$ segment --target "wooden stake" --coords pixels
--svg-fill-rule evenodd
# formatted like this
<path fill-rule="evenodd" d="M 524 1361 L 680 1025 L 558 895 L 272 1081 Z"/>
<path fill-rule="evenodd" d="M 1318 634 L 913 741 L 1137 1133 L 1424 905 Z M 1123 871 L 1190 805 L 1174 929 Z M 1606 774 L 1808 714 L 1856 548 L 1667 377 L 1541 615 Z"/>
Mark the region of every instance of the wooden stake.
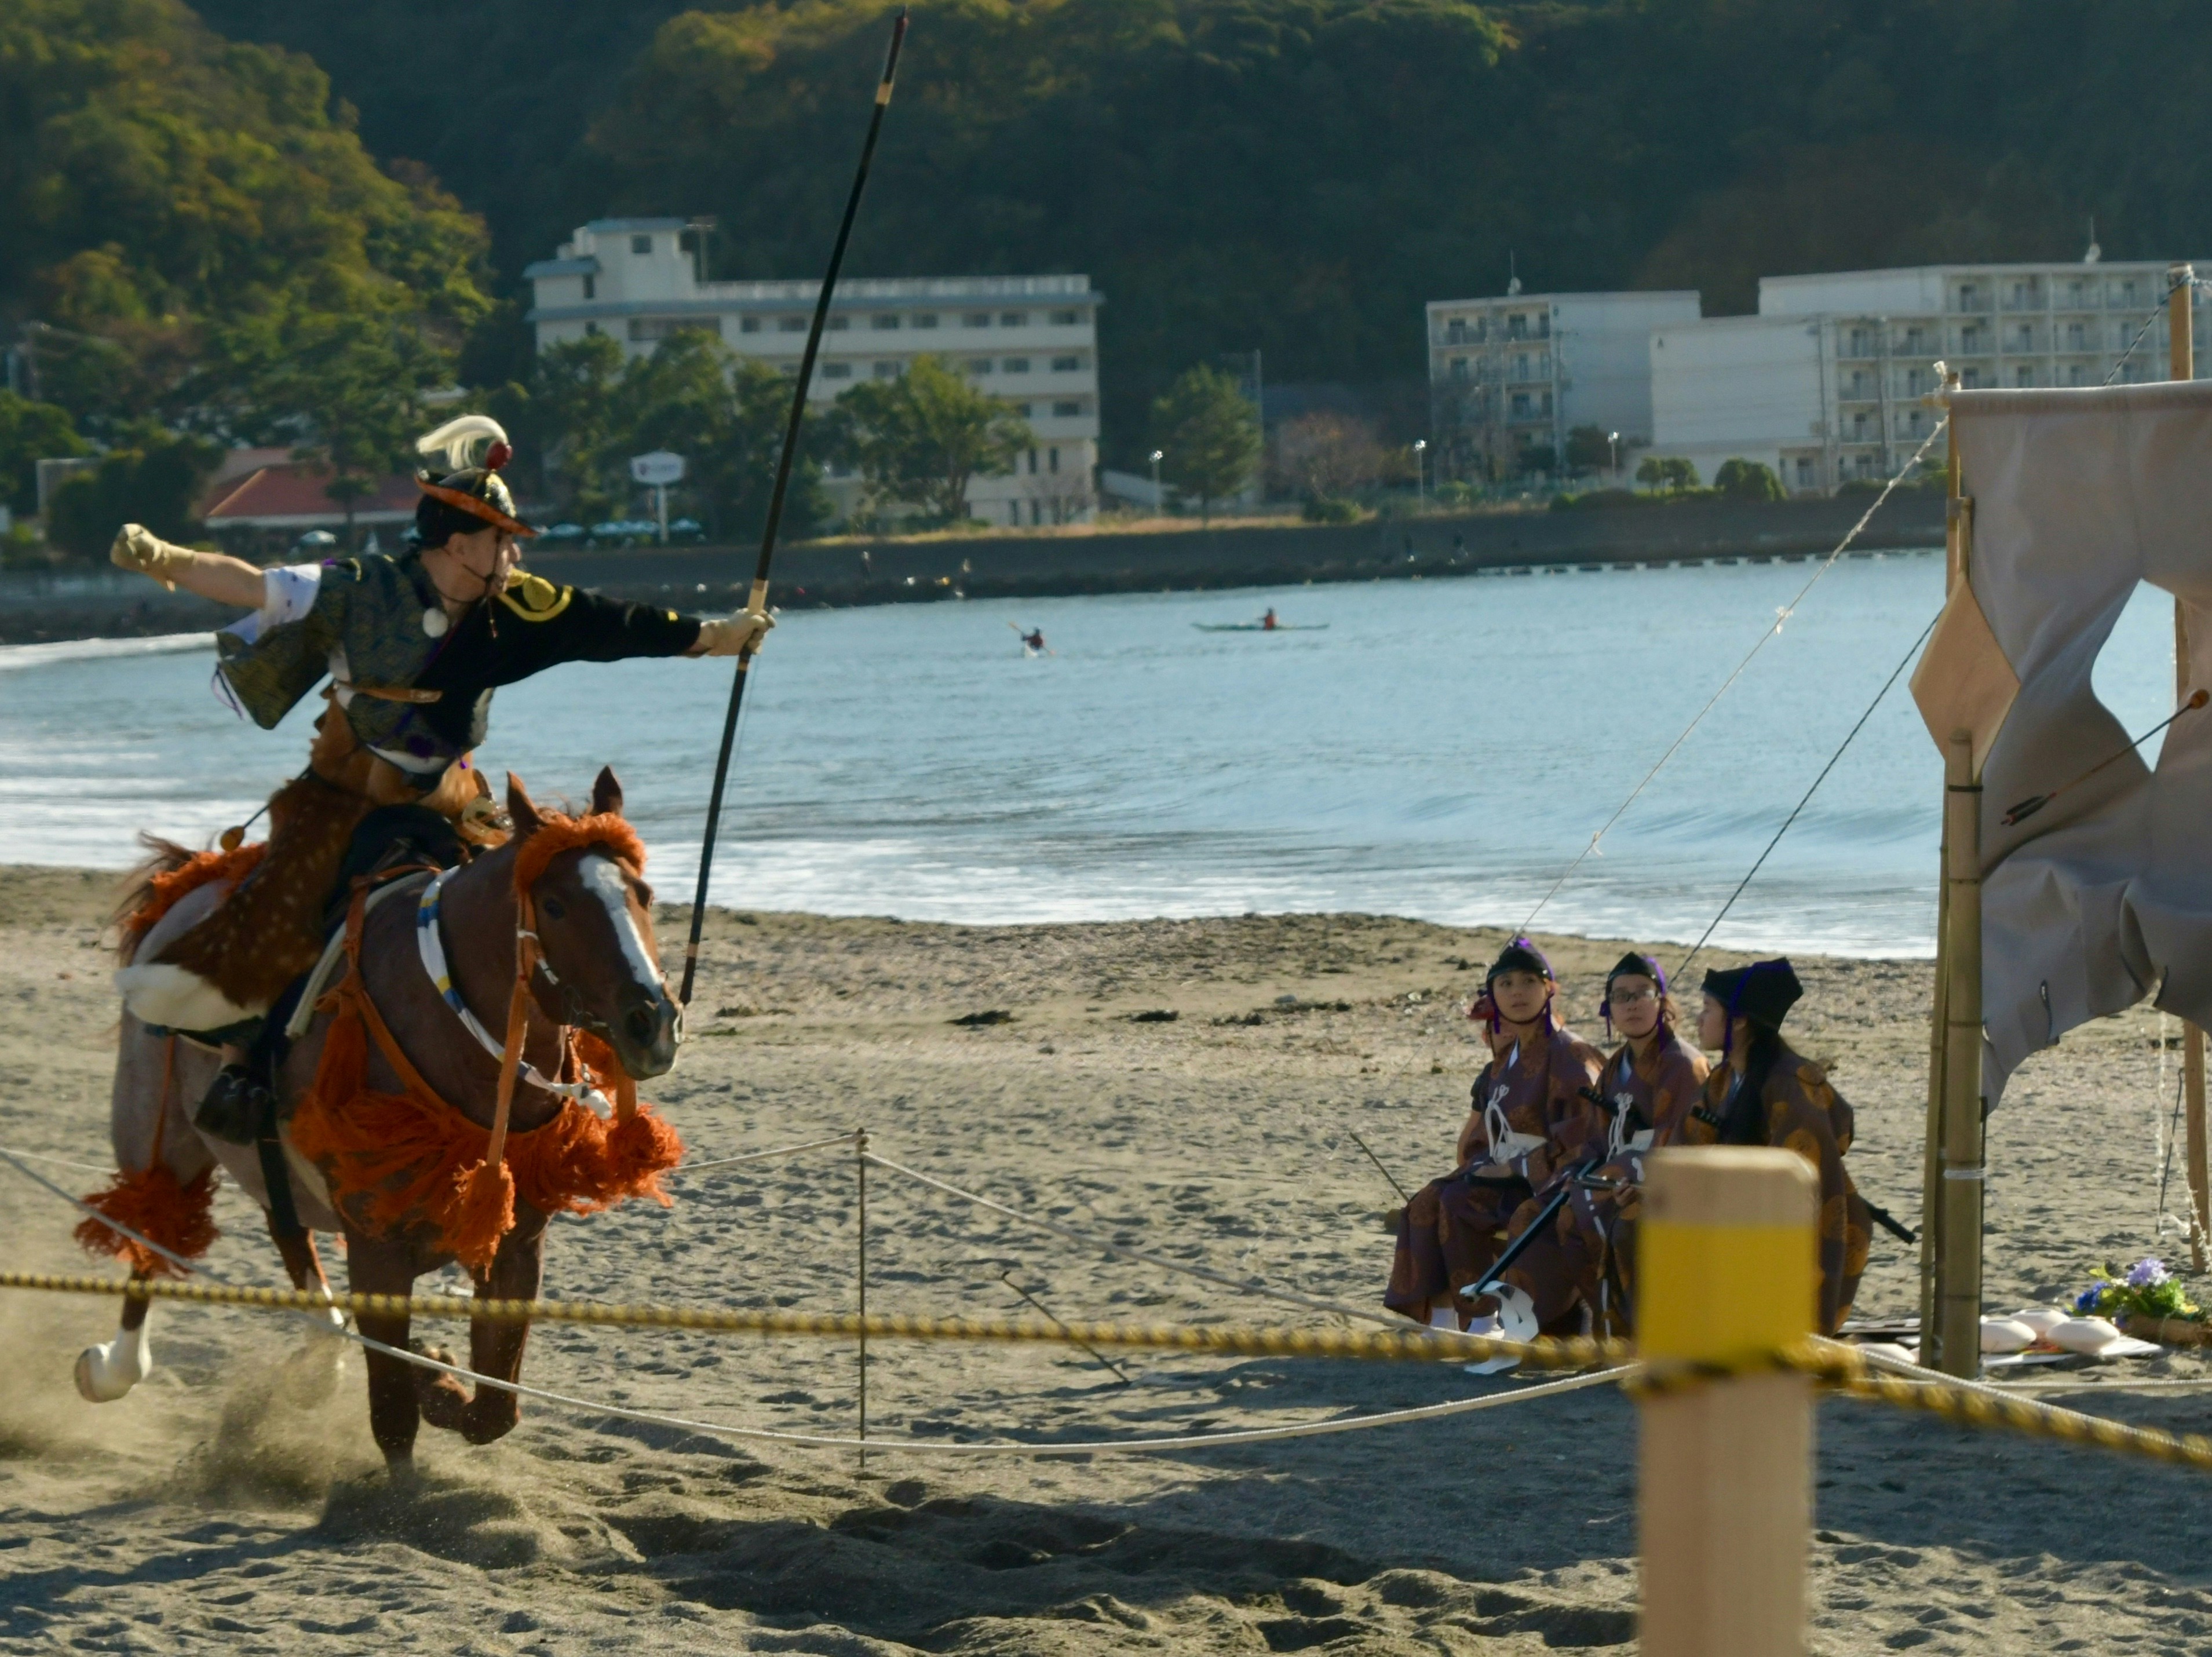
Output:
<path fill-rule="evenodd" d="M 2187 1178 L 2191 1204 L 2191 1245 L 2192 1269 L 2202 1273 L 2208 1268 L 2207 1235 L 2212 1229 L 2212 1173 L 2209 1173 L 2205 1077 L 2205 1033 L 2197 1024 L 2185 1022 L 2183 1034 L 2183 1067 Z M 2169 267 L 2169 378 L 2179 382 L 2194 379 L 2193 319 L 2193 268 L 2185 263 Z M 2191 651 L 2185 607 L 2176 599 L 2174 625 L 2177 703 L 2192 694 Z"/>
<path fill-rule="evenodd" d="M 1923 1334 L 1923 1362 L 1957 1377 L 1978 1374 L 1983 1220 L 1982 986 L 1980 794 L 1970 732 L 1954 731 L 1947 753 L 1946 788 L 1948 853 L 1945 877 L 1948 905 L 1946 960 L 1942 1219 L 1943 1242 L 1939 1268 L 1933 1361 Z"/>
<path fill-rule="evenodd" d="M 1641 1398 L 1639 1507 L 1643 1657 L 1781 1657 L 1805 1652 L 1808 1568 L 1812 1509 L 1813 1393 L 1805 1375 L 1764 1369 Z M 1760 1146 L 1662 1150 L 1652 1156 L 1638 1240 L 1637 1329 L 1641 1356 L 1658 1369 L 1676 1363 L 1729 1366 L 1804 1338 L 1817 1322 L 1819 1181 L 1809 1165 L 1794 1152 Z"/>

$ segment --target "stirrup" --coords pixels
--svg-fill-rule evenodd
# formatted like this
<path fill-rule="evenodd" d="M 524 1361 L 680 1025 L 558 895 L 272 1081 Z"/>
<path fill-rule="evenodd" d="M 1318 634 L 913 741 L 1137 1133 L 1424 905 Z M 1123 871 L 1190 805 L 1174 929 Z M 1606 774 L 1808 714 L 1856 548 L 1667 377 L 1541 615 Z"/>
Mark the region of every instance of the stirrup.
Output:
<path fill-rule="evenodd" d="M 191 1117 L 195 1128 L 210 1136 L 239 1146 L 253 1143 L 270 1099 L 268 1089 L 255 1080 L 246 1064 L 231 1064 L 222 1066 Z"/>

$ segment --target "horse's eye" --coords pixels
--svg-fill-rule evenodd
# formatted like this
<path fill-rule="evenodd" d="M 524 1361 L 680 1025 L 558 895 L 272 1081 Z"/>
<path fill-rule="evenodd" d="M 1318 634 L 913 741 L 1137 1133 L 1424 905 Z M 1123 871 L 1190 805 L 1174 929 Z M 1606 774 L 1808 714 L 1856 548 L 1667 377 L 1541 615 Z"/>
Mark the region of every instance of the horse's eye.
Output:
<path fill-rule="evenodd" d="M 563 919 L 565 915 L 565 908 L 557 898 L 549 897 L 543 901 L 543 907 L 549 918 L 556 921 Z"/>

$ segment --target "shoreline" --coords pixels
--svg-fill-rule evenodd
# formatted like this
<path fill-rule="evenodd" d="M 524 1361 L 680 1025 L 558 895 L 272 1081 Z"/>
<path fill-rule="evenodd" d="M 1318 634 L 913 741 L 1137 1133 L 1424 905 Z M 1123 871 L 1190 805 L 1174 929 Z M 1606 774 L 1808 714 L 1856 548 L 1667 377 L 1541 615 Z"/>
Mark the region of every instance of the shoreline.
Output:
<path fill-rule="evenodd" d="M 1832 550 L 1867 508 L 1858 496 L 1751 505 L 1704 501 L 1638 508 L 1425 516 L 1338 526 L 1268 523 L 1060 535 L 991 534 L 800 542 L 780 549 L 772 596 L 780 609 L 837 608 L 970 598 L 1054 598 L 1161 591 L 1217 591 L 1391 580 L 1422 580 L 1614 571 L 1643 568 L 1809 561 Z M 235 612 L 97 565 L 42 574 L 0 574 L 0 644 L 138 636 L 220 627 Z M 533 551 L 527 565 L 550 578 L 639 601 L 684 602 L 713 611 L 743 603 L 755 550 L 728 546 Z M 1942 499 L 1917 492 L 1892 497 L 1851 556 L 1930 551 L 1942 545 Z"/>

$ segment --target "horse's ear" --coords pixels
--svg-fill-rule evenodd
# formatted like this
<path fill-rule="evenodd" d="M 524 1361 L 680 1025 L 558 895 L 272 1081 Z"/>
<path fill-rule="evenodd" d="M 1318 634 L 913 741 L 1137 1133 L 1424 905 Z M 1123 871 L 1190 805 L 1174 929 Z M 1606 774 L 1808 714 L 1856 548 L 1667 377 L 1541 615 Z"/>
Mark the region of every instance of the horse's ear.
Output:
<path fill-rule="evenodd" d="M 507 811 L 517 839 L 526 838 L 543 826 L 543 818 L 529 798 L 520 780 L 510 771 L 507 774 Z"/>
<path fill-rule="evenodd" d="M 620 783 L 611 766 L 604 766 L 593 783 L 590 809 L 593 815 L 612 814 L 619 816 L 623 811 L 623 794 Z"/>

